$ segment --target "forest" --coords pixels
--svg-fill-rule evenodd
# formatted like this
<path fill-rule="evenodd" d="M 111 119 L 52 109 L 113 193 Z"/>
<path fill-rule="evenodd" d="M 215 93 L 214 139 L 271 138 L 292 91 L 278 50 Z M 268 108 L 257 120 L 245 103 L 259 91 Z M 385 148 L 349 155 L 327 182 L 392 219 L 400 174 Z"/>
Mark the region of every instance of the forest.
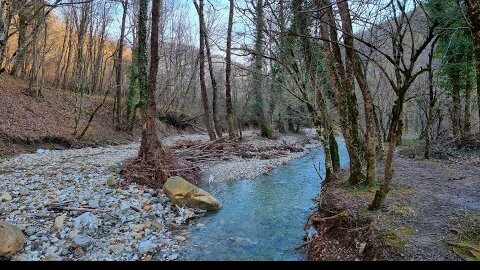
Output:
<path fill-rule="evenodd" d="M 480 0 L 0 0 L 0 263 L 11 261 L 448 261 L 480 261 Z"/>

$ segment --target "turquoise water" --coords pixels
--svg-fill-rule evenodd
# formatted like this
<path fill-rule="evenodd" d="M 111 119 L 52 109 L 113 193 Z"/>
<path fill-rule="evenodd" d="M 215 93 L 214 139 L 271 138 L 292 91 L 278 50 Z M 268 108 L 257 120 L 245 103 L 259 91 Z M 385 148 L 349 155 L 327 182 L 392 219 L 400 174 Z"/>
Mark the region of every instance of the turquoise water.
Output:
<path fill-rule="evenodd" d="M 304 229 L 305 222 L 315 205 L 314 198 L 319 194 L 321 182 L 315 167 L 324 175 L 324 154 L 321 148 L 311 150 L 308 154 L 285 165 L 276 168 L 267 175 L 260 176 L 252 180 L 246 179 L 219 183 L 203 184 L 201 187 L 216 196 L 223 203 L 223 207 L 219 212 L 210 214 L 200 219 L 192 226 L 192 230 L 180 254 L 179 260 L 304 260 L 304 253 L 295 251 L 295 248 L 303 243 Z M 339 144 L 342 167 L 348 164 L 348 157 L 343 139 L 337 139 Z"/>

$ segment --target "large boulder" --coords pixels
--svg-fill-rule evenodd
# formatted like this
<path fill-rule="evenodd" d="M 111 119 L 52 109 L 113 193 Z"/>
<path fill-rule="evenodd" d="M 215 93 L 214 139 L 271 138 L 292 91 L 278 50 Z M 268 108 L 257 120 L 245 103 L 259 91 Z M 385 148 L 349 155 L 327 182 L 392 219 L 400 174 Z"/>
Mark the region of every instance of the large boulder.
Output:
<path fill-rule="evenodd" d="M 13 225 L 2 221 L 0 221 L 0 256 L 9 257 L 16 253 L 22 249 L 26 238 L 20 229 Z"/>
<path fill-rule="evenodd" d="M 200 188 L 190 183 L 181 177 L 177 176 L 168 178 L 163 186 L 163 190 L 173 203 L 179 205 L 185 205 L 194 208 L 198 208 L 203 209 L 209 211 L 214 211 L 219 210 L 222 206 L 221 202 L 207 192 Z"/>

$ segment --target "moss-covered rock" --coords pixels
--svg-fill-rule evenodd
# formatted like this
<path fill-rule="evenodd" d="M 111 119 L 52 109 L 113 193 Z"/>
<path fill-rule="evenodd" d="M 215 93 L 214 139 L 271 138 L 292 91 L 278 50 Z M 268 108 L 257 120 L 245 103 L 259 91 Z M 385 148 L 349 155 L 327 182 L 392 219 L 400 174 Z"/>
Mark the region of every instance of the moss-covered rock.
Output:
<path fill-rule="evenodd" d="M 219 210 L 222 206 L 221 202 L 214 197 L 210 194 L 202 189 L 190 183 L 186 180 L 179 176 L 175 176 L 168 179 L 163 186 L 163 190 L 173 203 L 179 205 L 185 205 L 194 208 L 198 208 L 203 209 L 209 211 L 214 211 Z"/>

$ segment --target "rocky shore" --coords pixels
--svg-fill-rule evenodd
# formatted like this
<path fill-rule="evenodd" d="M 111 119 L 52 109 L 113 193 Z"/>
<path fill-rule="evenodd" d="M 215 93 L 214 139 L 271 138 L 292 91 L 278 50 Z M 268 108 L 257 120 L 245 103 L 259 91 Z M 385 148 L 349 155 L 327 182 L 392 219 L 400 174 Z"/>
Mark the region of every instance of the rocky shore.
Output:
<path fill-rule="evenodd" d="M 139 146 L 137 142 L 126 145 L 68 150 L 39 150 L 33 154 L 24 154 L 0 162 L 0 221 L 15 225 L 26 237 L 23 248 L 9 259 L 14 260 L 175 260 L 178 256 L 178 247 L 188 238 L 188 220 L 204 215 L 204 211 L 173 205 L 162 190 L 155 190 L 132 184 L 125 188 L 118 187 L 120 165 L 125 159 L 135 156 Z M 252 178 L 292 159 L 302 156 L 306 151 L 287 154 L 279 158 L 264 159 L 235 157 L 230 160 L 202 163 L 204 180 L 217 181 L 241 178 Z M 262 140 L 252 132 L 247 132 L 245 142 L 255 147 L 282 145 L 294 145 L 304 148 L 315 147 L 306 136 L 294 135 L 282 137 L 278 140 Z M 198 135 L 184 135 L 164 138 L 164 143 L 168 146 L 179 140 L 207 140 L 208 136 Z"/>

